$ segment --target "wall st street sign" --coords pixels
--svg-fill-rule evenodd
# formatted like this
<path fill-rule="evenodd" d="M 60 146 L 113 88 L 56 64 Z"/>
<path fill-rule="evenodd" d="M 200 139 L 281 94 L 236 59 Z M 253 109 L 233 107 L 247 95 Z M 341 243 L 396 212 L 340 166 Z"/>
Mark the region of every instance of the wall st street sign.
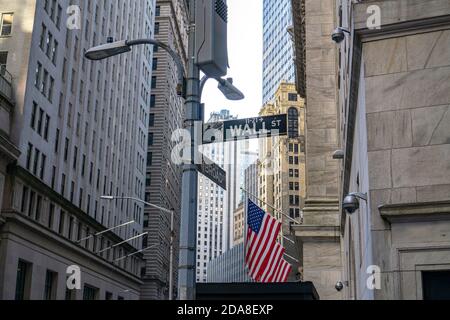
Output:
<path fill-rule="evenodd" d="M 226 173 L 221 167 L 216 164 L 211 160 L 203 156 L 203 159 L 202 164 L 197 164 L 197 168 L 199 172 L 215 183 L 223 189 L 226 190 Z"/>
<path fill-rule="evenodd" d="M 284 136 L 288 134 L 288 118 L 286 114 L 280 115 L 264 116 L 245 119 L 233 120 L 222 122 L 210 123 L 204 124 L 203 137 L 203 144 L 226 142 L 269 137 L 274 136 Z M 203 164 L 197 165 L 198 171 L 204 175 L 226 191 L 226 172 L 220 167 L 209 159 L 203 156 Z"/>
<path fill-rule="evenodd" d="M 233 120 L 222 122 L 204 124 L 203 144 L 218 143 L 223 142 L 243 140 L 275 136 L 282 136 L 287 135 L 288 129 L 286 113 L 281 115 L 265 116 L 245 119 Z"/>

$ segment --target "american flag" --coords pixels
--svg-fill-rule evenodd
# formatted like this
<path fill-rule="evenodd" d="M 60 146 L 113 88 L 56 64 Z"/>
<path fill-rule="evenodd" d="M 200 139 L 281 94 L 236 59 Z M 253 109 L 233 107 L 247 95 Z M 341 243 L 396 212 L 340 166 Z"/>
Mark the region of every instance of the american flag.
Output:
<path fill-rule="evenodd" d="M 248 229 L 246 241 L 246 251 L 245 262 L 251 277 L 254 281 L 265 283 L 286 282 L 292 266 L 286 262 L 283 258 L 285 250 L 277 241 L 278 236 L 281 228 L 281 224 L 269 214 L 265 212 L 249 199 L 248 204 L 247 217 Z"/>

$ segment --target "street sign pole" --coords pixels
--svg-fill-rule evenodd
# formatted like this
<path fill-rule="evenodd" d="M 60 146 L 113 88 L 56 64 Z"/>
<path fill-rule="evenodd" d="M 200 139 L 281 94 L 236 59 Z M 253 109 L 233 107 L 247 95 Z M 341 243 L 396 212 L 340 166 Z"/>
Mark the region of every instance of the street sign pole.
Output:
<path fill-rule="evenodd" d="M 203 113 L 201 109 L 199 93 L 200 85 L 200 72 L 195 60 L 196 53 L 195 50 L 196 29 L 195 22 L 195 10 L 196 0 L 189 0 L 189 33 L 188 56 L 188 67 L 185 109 L 186 114 L 185 127 L 190 132 L 191 146 L 190 145 L 191 163 L 183 165 L 182 188 L 182 196 L 179 263 L 179 278 L 178 295 L 180 300 L 195 300 L 196 296 L 195 288 L 196 278 L 196 255 L 197 221 L 197 202 L 198 174 L 195 160 L 197 152 L 195 140 L 198 136 L 196 129 L 195 122 L 203 121 Z"/>

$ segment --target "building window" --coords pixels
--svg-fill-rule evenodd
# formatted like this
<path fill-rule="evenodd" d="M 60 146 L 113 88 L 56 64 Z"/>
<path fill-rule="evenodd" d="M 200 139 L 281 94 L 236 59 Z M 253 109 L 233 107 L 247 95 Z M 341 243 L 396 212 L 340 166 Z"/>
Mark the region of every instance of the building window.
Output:
<path fill-rule="evenodd" d="M 36 103 L 36 102 L 33 101 L 32 111 L 31 115 L 31 119 L 30 124 L 31 128 L 35 129 L 36 117 L 37 111 L 37 107 L 38 107 Z"/>
<path fill-rule="evenodd" d="M 153 162 L 153 156 L 152 152 L 148 152 L 147 155 L 147 167 L 152 166 Z"/>
<path fill-rule="evenodd" d="M 296 108 L 292 107 L 288 109 L 288 128 L 289 138 L 297 138 L 299 135 L 299 128 L 298 115 L 299 117 L 298 111 Z"/>
<path fill-rule="evenodd" d="M 50 118 L 47 114 L 45 118 L 44 131 L 43 136 L 46 141 L 48 141 L 48 135 L 50 123 Z"/>
<path fill-rule="evenodd" d="M 1 75 L 5 75 L 6 73 L 7 67 L 6 69 L 7 65 L 8 52 L 4 51 L 0 52 L 0 73 Z"/>
<path fill-rule="evenodd" d="M 40 41 L 39 46 L 41 49 L 42 50 L 44 50 L 45 41 L 47 32 L 47 28 L 43 23 L 42 26 L 40 37 Z"/>
<path fill-rule="evenodd" d="M 85 285 L 84 287 L 83 296 L 83 300 L 96 300 L 98 295 L 98 289 L 88 285 Z"/>
<path fill-rule="evenodd" d="M 40 82 L 41 78 L 42 68 L 42 64 L 39 62 L 38 61 L 37 66 L 35 73 L 35 79 L 34 83 L 36 87 L 37 88 L 39 89 Z"/>
<path fill-rule="evenodd" d="M 66 161 L 67 163 L 68 157 L 69 141 L 69 140 L 67 137 L 65 140 L 64 156 L 64 161 Z"/>
<path fill-rule="evenodd" d="M 450 289 L 449 285 L 450 281 L 450 270 L 443 270 L 441 271 L 422 271 L 422 277 L 423 299 L 426 300 L 450 300 Z"/>
<path fill-rule="evenodd" d="M 16 283 L 15 300 L 22 300 L 29 299 L 29 289 L 30 281 L 29 276 L 30 278 L 31 265 L 19 259 L 17 272 Z"/>
<path fill-rule="evenodd" d="M 153 127 L 155 123 L 155 114 L 150 114 L 149 117 L 149 127 Z"/>
<path fill-rule="evenodd" d="M 56 290 L 57 274 L 51 271 L 47 270 L 46 275 L 44 291 L 44 300 L 55 300 L 56 296 Z"/>
<path fill-rule="evenodd" d="M 160 23 L 158 22 L 155 23 L 154 33 L 155 35 L 159 34 L 160 30 Z"/>
<path fill-rule="evenodd" d="M 105 295 L 105 300 L 113 300 L 113 294 L 110 292 L 106 292 Z"/>
<path fill-rule="evenodd" d="M 288 100 L 290 101 L 294 101 L 292 102 L 298 101 L 298 95 L 294 93 L 288 93 Z"/>
<path fill-rule="evenodd" d="M 155 16 L 159 17 L 160 15 L 161 7 L 160 6 L 156 6 L 155 11 Z"/>
<path fill-rule="evenodd" d="M 68 239 L 71 240 L 72 240 L 72 234 L 74 221 L 73 217 L 70 217 L 69 220 L 69 224 Z"/>
<path fill-rule="evenodd" d="M 39 150 L 35 148 L 34 160 L 33 167 L 33 174 L 36 175 L 37 175 L 38 166 L 40 154 L 40 150 Z"/>
<path fill-rule="evenodd" d="M 71 290 L 67 288 L 66 289 L 65 296 L 65 300 L 74 300 L 74 296 L 75 290 Z"/>
<path fill-rule="evenodd" d="M 58 230 L 59 234 L 63 235 L 64 231 L 65 214 L 64 213 L 62 210 L 60 213 L 59 227 Z"/>
<path fill-rule="evenodd" d="M 41 196 L 37 196 L 36 202 L 35 215 L 35 220 L 39 222 L 41 217 L 41 212 L 42 198 Z"/>
<path fill-rule="evenodd" d="M 13 14 L 14 13 L 3 13 L 1 16 L 0 36 L 10 36 L 12 32 Z"/>
<path fill-rule="evenodd" d="M 154 135 L 153 133 L 149 133 L 148 138 L 148 146 L 153 146 L 154 142 Z"/>
<path fill-rule="evenodd" d="M 55 206 L 52 204 L 50 204 L 49 211 L 48 219 L 48 223 L 47 225 L 49 229 L 53 229 L 53 225 L 54 217 Z"/>
<path fill-rule="evenodd" d="M 150 108 L 154 108 L 156 105 L 156 97 L 155 95 L 151 95 L 150 98 Z"/>
<path fill-rule="evenodd" d="M 58 28 L 59 31 L 61 24 L 62 8 L 59 4 L 58 6 L 56 18 L 56 22 L 55 20 L 56 27 Z"/>

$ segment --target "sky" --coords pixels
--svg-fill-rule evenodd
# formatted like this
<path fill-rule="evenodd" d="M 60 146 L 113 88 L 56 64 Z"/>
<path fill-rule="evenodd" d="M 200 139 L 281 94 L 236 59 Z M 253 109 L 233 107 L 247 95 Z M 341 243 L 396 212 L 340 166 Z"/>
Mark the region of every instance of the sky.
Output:
<path fill-rule="evenodd" d="M 245 99 L 241 101 L 227 101 L 217 87 L 217 82 L 213 80 L 209 80 L 206 85 L 203 93 L 202 102 L 204 102 L 206 107 L 205 114 L 205 120 L 207 121 L 211 112 L 215 112 L 225 109 L 230 110 L 232 115 L 241 118 L 245 118 L 257 116 L 262 106 L 262 63 L 263 37 L 262 32 L 263 4 L 263 0 L 227 0 L 229 8 L 228 39 L 228 51 L 230 68 L 227 77 L 233 77 L 233 84 L 244 93 Z"/>

